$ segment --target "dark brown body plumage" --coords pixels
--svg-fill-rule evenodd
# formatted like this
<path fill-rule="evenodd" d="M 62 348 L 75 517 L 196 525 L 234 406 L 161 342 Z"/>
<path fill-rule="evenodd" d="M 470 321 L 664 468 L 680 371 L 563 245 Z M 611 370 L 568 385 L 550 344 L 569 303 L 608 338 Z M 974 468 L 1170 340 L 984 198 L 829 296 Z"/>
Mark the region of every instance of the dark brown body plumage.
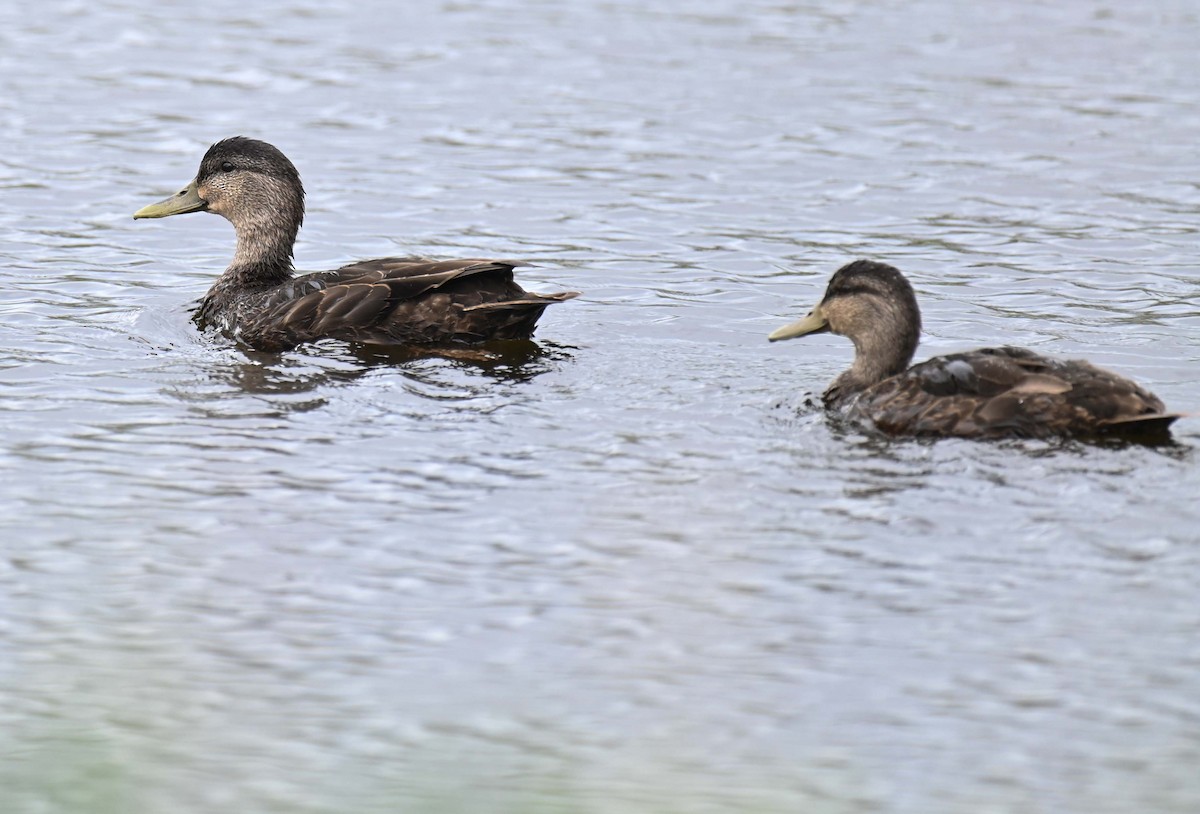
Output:
<path fill-rule="evenodd" d="M 236 257 L 202 300 L 195 318 L 202 327 L 213 327 L 258 350 L 277 351 L 322 338 L 391 345 L 472 345 L 494 340 L 530 339 L 545 307 L 577 296 L 576 291 L 544 295 L 524 291 L 514 280 L 513 271 L 521 263 L 491 259 L 433 260 L 422 258 L 385 258 L 358 262 L 330 271 L 294 277 L 291 254 L 304 212 L 304 193 L 297 170 L 279 150 L 264 142 L 238 137 L 215 143 L 205 155 L 194 182 L 177 195 L 140 210 L 134 217 L 158 217 L 195 211 L 209 211 L 226 217 L 234 226 L 237 237 Z"/>
<path fill-rule="evenodd" d="M 271 287 L 253 290 L 216 283 L 203 300 L 196 319 L 205 327 L 214 327 L 259 350 L 283 350 L 314 339 L 327 338 L 373 344 L 449 345 L 476 344 L 493 340 L 528 339 L 533 335 L 538 319 L 548 305 L 577 296 L 573 291 L 543 296 L 524 291 L 512 278 L 516 262 L 480 259 L 439 261 L 420 258 L 385 258 L 355 263 L 336 270 L 305 275 Z"/>
<path fill-rule="evenodd" d="M 855 363 L 832 383 L 823 396 L 827 407 L 889 435 L 985 438 L 1036 438 L 1122 434 L 1160 435 L 1179 416 L 1167 413 L 1160 399 L 1135 383 L 1084 361 L 1051 359 L 1025 349 L 1013 347 L 990 348 L 943 356 L 909 367 L 919 337 L 920 317 L 912 287 L 894 267 L 870 261 L 855 261 L 835 273 L 821 302 L 802 320 L 772 333 L 772 340 L 828 331 L 851 338 L 856 347 Z"/>
<path fill-rule="evenodd" d="M 1176 416 L 1165 415 L 1162 401 L 1132 381 L 1084 361 L 1051 359 L 1022 348 L 1005 347 L 984 349 L 934 358 L 858 392 L 833 401 L 829 406 L 844 410 L 848 417 L 867 421 L 889 435 L 975 437 L 980 438 L 1082 436 L 1119 431 L 1155 433 L 1165 430 Z"/>

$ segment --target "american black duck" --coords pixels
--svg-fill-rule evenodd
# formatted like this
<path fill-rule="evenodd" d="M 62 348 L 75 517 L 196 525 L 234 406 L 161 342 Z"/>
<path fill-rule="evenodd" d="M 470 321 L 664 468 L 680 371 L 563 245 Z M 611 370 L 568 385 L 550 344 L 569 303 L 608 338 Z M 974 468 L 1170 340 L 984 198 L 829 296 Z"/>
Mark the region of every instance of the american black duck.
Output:
<path fill-rule="evenodd" d="M 892 436 L 949 436 L 979 438 L 1089 436 L 1117 433 L 1144 435 L 1163 435 L 1177 415 L 1165 413 L 1162 401 L 1135 383 L 1084 361 L 1051 359 L 1018 347 L 987 348 L 937 357 L 909 367 L 919 340 L 921 323 L 917 301 L 911 285 L 896 268 L 882 263 L 859 259 L 834 273 L 821 300 L 804 319 L 776 330 L 768 337 L 772 342 L 827 331 L 850 338 L 856 348 L 853 366 L 838 376 L 823 394 L 825 406 Z"/>
<path fill-rule="evenodd" d="M 304 215 L 304 192 L 297 169 L 278 149 L 266 142 L 235 136 L 213 144 L 202 159 L 196 178 L 180 193 L 136 211 L 133 218 L 155 218 L 200 211 L 218 213 L 233 224 L 238 242 L 233 260 L 203 299 L 195 317 L 202 327 L 212 326 L 256 350 L 277 351 L 325 337 L 364 343 L 394 345 L 473 345 L 492 340 L 529 339 L 546 306 L 577 296 L 577 291 L 543 295 L 524 291 L 513 279 L 513 269 L 521 263 L 491 259 L 437 260 L 410 257 L 364 260 L 333 270 L 295 277 L 292 258 L 294 243 Z"/>

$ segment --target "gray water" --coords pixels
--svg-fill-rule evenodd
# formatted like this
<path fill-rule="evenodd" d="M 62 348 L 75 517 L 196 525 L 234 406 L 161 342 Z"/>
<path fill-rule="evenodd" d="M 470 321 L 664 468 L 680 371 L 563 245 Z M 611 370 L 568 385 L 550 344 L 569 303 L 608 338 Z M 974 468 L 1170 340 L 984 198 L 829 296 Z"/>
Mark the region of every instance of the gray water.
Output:
<path fill-rule="evenodd" d="M 0 29 L 0 812 L 903 812 L 1194 812 L 1200 809 L 1200 418 L 1177 422 L 1174 446 L 878 441 L 832 425 L 808 401 L 851 359 L 850 343 L 831 336 L 769 346 L 764 336 L 814 303 L 831 271 L 856 256 L 891 261 L 914 280 L 928 328 L 918 357 L 1000 342 L 1089 359 L 1139 379 L 1178 411 L 1200 411 L 1200 49 L 1200 9 L 1174 0 L 1129 4 L 721 0 L 580 2 L 130 3 L 103 1 L 4 5 Z M 296 258 L 305 271 L 392 254 L 524 257 L 527 288 L 586 292 L 544 316 L 538 354 L 489 362 L 376 354 L 329 342 L 279 355 L 249 353 L 194 330 L 188 312 L 232 254 L 232 229 L 206 214 L 135 224 L 130 213 L 189 181 L 207 144 L 236 133 L 275 142 L 301 169 L 310 203 Z"/>

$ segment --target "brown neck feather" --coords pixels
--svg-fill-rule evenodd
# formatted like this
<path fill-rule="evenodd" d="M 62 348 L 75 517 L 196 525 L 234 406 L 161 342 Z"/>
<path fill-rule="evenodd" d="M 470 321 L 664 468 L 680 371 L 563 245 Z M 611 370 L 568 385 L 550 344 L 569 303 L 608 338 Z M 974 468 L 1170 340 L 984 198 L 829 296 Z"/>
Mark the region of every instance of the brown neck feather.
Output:
<path fill-rule="evenodd" d="M 259 287 L 281 283 L 293 277 L 293 249 L 299 225 L 259 221 L 259 222 L 234 222 L 237 238 L 237 245 L 234 257 L 221 278 L 240 287 Z"/>
<path fill-rule="evenodd" d="M 892 376 L 899 374 L 909 367 L 919 341 L 920 321 L 919 313 L 905 301 L 877 301 L 868 319 L 855 319 L 849 327 L 835 332 L 848 336 L 855 345 L 855 359 L 850 368 L 838 376 L 823 395 L 827 403 L 833 403 L 850 397 Z"/>

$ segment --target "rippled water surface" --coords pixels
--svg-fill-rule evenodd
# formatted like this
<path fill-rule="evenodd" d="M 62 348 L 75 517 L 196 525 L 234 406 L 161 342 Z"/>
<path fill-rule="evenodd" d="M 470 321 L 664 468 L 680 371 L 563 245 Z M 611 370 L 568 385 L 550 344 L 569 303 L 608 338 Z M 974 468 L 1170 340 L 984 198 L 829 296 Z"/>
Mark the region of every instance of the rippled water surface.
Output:
<path fill-rule="evenodd" d="M 1092 360 L 1139 378 L 1176 410 L 1200 412 L 1200 50 L 1200 13 L 1189 3 L 1155 0 L 1143 4 L 704 0 L 690 2 L 130 3 L 7 5 L 0 13 L 0 778 L 4 813 L 85 812 L 1107 812 L 1200 810 L 1200 418 L 1179 421 L 1173 447 L 883 442 L 831 426 L 807 399 L 849 362 L 850 343 L 832 336 L 768 346 L 765 334 L 810 306 L 835 268 L 855 256 L 888 260 L 910 274 L 928 325 L 920 356 L 1005 341 Z M 484 361 L 380 354 L 330 342 L 279 355 L 248 353 L 193 329 L 188 312 L 232 254 L 230 226 L 205 214 L 135 224 L 130 213 L 189 181 L 207 144 L 240 132 L 280 145 L 304 174 L 310 210 L 296 253 L 302 270 L 390 254 L 526 257 L 527 288 L 586 292 L 544 316 L 536 353 Z"/>

